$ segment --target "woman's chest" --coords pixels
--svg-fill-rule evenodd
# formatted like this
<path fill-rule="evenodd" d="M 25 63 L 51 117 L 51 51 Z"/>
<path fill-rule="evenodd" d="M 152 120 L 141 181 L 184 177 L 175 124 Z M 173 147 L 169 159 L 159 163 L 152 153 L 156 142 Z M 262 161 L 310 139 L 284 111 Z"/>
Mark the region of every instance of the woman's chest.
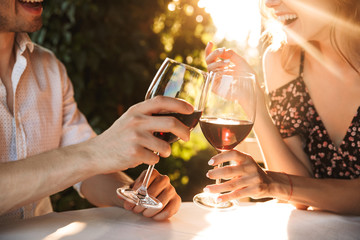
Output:
<path fill-rule="evenodd" d="M 308 93 L 312 103 L 318 116 L 318 120 L 323 124 L 326 131 L 334 145 L 339 146 L 343 141 L 347 131 L 348 131 L 354 121 L 359 121 L 358 110 L 360 106 L 360 84 L 356 84 L 350 85 L 346 82 L 336 81 L 332 79 L 325 79 L 318 76 L 317 78 L 312 77 L 304 78 L 304 82 L 306 86 L 306 90 Z"/>

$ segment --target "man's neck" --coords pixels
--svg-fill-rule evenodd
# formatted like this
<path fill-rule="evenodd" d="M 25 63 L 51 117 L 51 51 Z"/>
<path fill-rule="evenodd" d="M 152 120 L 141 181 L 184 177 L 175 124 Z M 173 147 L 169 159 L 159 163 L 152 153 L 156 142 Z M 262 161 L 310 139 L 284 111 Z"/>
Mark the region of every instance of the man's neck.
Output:
<path fill-rule="evenodd" d="M 0 78 L 4 78 L 12 71 L 14 60 L 14 51 L 15 37 L 15 33 L 13 32 L 0 32 Z"/>

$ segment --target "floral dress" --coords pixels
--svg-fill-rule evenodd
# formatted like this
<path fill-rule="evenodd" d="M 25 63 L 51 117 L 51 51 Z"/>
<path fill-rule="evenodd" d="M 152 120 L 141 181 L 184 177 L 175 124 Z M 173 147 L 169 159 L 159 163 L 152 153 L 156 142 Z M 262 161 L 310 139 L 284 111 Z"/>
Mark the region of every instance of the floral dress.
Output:
<path fill-rule="evenodd" d="M 296 79 L 269 93 L 270 99 L 270 113 L 283 138 L 290 137 L 296 135 L 300 136 L 305 144 L 303 148 L 311 163 L 315 178 L 328 178 L 353 179 L 360 176 L 360 106 L 348 129 L 344 138 L 339 147 L 336 147 L 330 138 L 324 125 L 320 117 L 317 112 L 303 79 L 303 72 L 304 54 L 301 55 L 300 74 Z"/>

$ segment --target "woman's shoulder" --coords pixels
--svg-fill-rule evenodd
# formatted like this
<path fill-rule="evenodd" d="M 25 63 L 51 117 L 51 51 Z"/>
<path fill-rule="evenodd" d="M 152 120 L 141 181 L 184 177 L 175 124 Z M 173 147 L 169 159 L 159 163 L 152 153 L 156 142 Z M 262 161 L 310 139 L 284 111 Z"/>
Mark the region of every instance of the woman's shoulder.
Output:
<path fill-rule="evenodd" d="M 268 47 L 265 51 L 263 58 L 263 65 L 264 81 L 268 91 L 270 92 L 275 90 L 287 84 L 292 81 L 298 77 L 298 70 L 300 67 L 300 55 L 296 53 L 290 55 L 285 53 L 285 49 L 281 48 L 275 51 Z"/>

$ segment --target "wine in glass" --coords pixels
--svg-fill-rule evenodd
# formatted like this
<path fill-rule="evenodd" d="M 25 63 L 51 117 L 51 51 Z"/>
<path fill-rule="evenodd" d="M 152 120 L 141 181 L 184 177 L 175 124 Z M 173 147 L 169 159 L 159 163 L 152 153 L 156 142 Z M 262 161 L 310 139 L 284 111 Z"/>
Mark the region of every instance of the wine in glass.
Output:
<path fill-rule="evenodd" d="M 256 107 L 255 84 L 255 78 L 253 74 L 246 72 L 241 72 L 230 70 L 211 72 L 208 86 L 204 89 L 203 106 L 204 106 L 203 113 L 200 119 L 200 127 L 205 137 L 208 141 L 219 153 L 226 151 L 231 150 L 247 137 L 253 126 L 255 118 Z M 202 207 L 220 209 L 228 209 L 235 206 L 233 201 L 222 202 L 218 203 L 217 200 L 218 194 L 207 193 L 203 192 L 194 196 L 193 202 Z M 215 184 L 220 184 L 222 179 L 217 179 Z M 222 165 L 217 166 L 222 168 Z"/>
<path fill-rule="evenodd" d="M 150 99 L 159 95 L 182 99 L 193 105 L 195 111 L 191 114 L 169 113 L 162 113 L 152 114 L 155 116 L 171 116 L 176 118 L 192 130 L 197 124 L 202 113 L 201 100 L 202 91 L 206 84 L 208 77 L 208 73 L 187 65 L 168 58 L 166 58 L 149 87 L 145 97 L 145 99 Z M 149 195 L 147 191 L 148 183 L 155 165 L 149 165 L 141 186 L 136 190 L 129 188 L 118 188 L 117 191 L 118 196 L 140 206 L 147 208 L 162 208 L 162 203 L 154 197 Z M 154 135 L 159 138 L 170 143 L 176 142 L 179 138 L 170 132 L 155 132 Z"/>

